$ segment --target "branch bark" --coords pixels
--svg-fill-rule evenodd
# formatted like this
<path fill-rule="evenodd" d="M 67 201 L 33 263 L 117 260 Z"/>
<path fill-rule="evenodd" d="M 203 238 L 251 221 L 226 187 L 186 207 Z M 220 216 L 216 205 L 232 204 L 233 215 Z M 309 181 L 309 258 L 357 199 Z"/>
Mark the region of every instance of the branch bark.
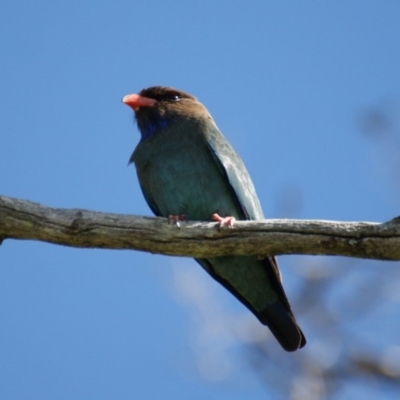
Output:
<path fill-rule="evenodd" d="M 200 258 L 227 255 L 256 255 L 261 256 L 287 254 L 333 255 L 386 260 L 400 260 L 400 216 L 385 223 L 297 220 L 237 221 L 233 229 L 217 229 L 219 224 L 212 222 L 195 222 L 181 223 L 181 229 L 162 218 L 157 218 L 96 212 L 78 209 L 59 209 L 47 207 L 33 202 L 0 196 L 0 243 L 5 239 L 16 239 L 35 240 L 73 247 L 88 248 L 128 249 L 175 256 L 184 256 Z"/>

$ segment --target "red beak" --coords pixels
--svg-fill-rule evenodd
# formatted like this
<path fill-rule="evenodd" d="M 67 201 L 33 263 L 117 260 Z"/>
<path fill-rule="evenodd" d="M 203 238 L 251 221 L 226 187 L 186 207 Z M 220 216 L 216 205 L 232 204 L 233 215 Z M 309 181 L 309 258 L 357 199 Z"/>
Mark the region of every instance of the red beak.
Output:
<path fill-rule="evenodd" d="M 127 105 L 131 107 L 134 111 L 136 111 L 141 107 L 150 107 L 154 105 L 157 101 L 153 99 L 141 96 L 137 94 L 131 94 L 123 97 L 122 102 Z"/>

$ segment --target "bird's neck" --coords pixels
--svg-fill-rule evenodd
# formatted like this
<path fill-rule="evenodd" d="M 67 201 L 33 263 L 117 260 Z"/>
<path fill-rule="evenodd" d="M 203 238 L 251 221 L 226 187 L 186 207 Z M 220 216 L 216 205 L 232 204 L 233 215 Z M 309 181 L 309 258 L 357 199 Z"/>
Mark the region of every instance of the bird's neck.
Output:
<path fill-rule="evenodd" d="M 154 136 L 159 132 L 168 128 L 173 121 L 171 117 L 160 117 L 156 118 L 148 118 L 138 121 L 138 125 L 141 135 L 141 140 L 145 140 Z"/>

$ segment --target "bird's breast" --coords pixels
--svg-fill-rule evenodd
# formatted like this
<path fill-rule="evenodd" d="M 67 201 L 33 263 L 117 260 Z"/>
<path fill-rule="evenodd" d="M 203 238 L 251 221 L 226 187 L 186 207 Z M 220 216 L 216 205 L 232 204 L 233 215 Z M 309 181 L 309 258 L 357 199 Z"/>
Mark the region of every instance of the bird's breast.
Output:
<path fill-rule="evenodd" d="M 145 197 L 152 208 L 156 208 L 161 216 L 176 215 L 185 215 L 188 220 L 209 220 L 212 214 L 216 212 L 221 215 L 231 215 L 240 218 L 238 209 L 227 178 L 218 167 L 210 152 L 206 138 L 196 130 L 174 131 L 164 130 L 150 139 L 140 142 L 132 157 L 135 164 L 140 184 Z"/>

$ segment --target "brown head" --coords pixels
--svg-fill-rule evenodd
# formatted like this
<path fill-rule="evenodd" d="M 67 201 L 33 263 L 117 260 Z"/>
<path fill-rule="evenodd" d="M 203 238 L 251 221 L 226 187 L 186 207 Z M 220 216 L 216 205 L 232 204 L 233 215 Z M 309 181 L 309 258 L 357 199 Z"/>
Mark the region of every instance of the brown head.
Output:
<path fill-rule="evenodd" d="M 211 118 L 207 110 L 194 96 L 179 90 L 173 88 L 161 86 L 156 86 L 144 89 L 138 94 L 134 94 L 126 95 L 122 100 L 123 103 L 131 107 L 134 111 L 137 124 L 143 139 L 153 135 L 159 130 L 167 128 L 173 123 L 178 123 L 182 119 L 186 119 Z"/>

